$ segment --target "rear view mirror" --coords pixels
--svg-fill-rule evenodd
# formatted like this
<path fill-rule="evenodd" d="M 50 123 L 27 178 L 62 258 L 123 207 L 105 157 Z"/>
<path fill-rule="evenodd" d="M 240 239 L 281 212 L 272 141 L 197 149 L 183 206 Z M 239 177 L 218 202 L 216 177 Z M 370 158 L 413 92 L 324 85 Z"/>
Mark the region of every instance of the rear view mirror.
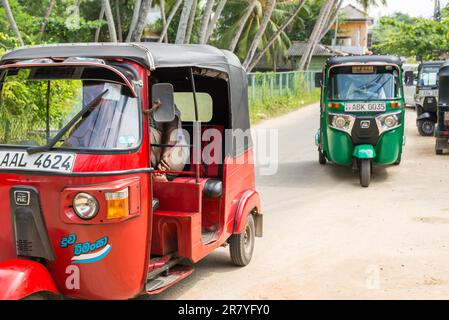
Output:
<path fill-rule="evenodd" d="M 152 99 L 153 103 L 161 102 L 159 108 L 154 111 L 153 116 L 155 121 L 164 123 L 173 121 L 175 118 L 174 90 L 173 86 L 167 83 L 160 83 L 152 86 Z"/>
<path fill-rule="evenodd" d="M 405 85 L 408 86 L 413 86 L 415 82 L 414 79 L 414 72 L 412 71 L 406 71 L 405 74 Z"/>
<path fill-rule="evenodd" d="M 323 74 L 321 73 L 316 73 L 315 76 L 315 87 L 317 88 L 321 88 L 323 81 Z"/>

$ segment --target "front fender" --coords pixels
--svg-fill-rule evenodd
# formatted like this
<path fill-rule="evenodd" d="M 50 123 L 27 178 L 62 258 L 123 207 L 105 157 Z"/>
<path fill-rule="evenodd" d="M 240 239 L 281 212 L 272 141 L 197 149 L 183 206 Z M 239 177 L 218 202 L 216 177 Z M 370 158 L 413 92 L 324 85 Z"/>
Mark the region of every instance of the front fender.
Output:
<path fill-rule="evenodd" d="M 256 234 L 257 237 L 262 237 L 263 231 L 263 217 L 260 211 L 260 197 L 258 193 L 254 190 L 248 190 L 243 193 L 236 203 L 235 210 L 233 227 L 232 234 L 239 234 L 244 231 L 247 218 L 250 213 L 255 212 L 254 217 L 255 218 Z"/>
<path fill-rule="evenodd" d="M 46 268 L 42 264 L 29 260 L 12 260 L 0 262 L 0 300 L 17 300 L 22 299 L 32 294 L 40 292 L 50 292 L 55 294 L 59 294 L 54 282 Z"/>
<path fill-rule="evenodd" d="M 359 145 L 354 148 L 353 156 L 356 158 L 361 159 L 372 159 L 376 158 L 376 152 L 373 145 Z"/>
<path fill-rule="evenodd" d="M 422 114 L 418 117 L 417 116 L 417 121 L 425 120 L 430 119 L 437 121 L 436 120 L 436 116 L 435 116 L 428 112 L 426 112 Z"/>

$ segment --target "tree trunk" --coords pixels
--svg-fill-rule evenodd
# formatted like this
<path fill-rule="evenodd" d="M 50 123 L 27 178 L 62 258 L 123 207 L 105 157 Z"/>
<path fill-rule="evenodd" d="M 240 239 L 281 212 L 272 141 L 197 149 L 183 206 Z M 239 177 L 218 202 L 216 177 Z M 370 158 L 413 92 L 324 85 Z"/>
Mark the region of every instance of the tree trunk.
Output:
<path fill-rule="evenodd" d="M 139 18 L 139 14 L 142 0 L 135 0 L 133 14 L 130 26 L 128 32 L 128 34 L 126 38 L 126 42 L 130 42 L 131 40 L 132 35 L 135 29 Z"/>
<path fill-rule="evenodd" d="M 229 49 L 232 52 L 234 52 L 237 45 L 243 32 L 247 22 L 257 4 L 258 0 L 252 0 L 252 2 L 248 5 L 247 10 L 246 10 L 244 15 L 239 22 L 239 27 L 232 41 L 231 42 Z"/>
<path fill-rule="evenodd" d="M 170 27 L 171 23 L 179 8 L 182 3 L 183 0 L 177 0 L 177 1 L 174 5 L 167 19 L 167 22 L 160 36 L 159 42 L 162 42 L 165 37 L 167 36 L 168 28 Z"/>
<path fill-rule="evenodd" d="M 208 43 L 209 40 L 212 35 L 216 25 L 226 4 L 227 0 L 220 0 L 219 4 L 218 4 L 213 16 L 213 17 L 209 24 L 206 36 L 205 43 Z"/>
<path fill-rule="evenodd" d="M 329 6 L 329 7 L 326 13 L 325 18 L 322 22 L 320 30 L 315 40 L 313 41 L 313 45 L 311 49 L 307 60 L 305 65 L 304 70 L 308 70 L 315 51 L 316 46 L 320 43 L 325 34 L 324 31 L 328 24 L 330 19 L 331 19 L 332 11 L 337 3 L 338 0 L 333 0 Z"/>
<path fill-rule="evenodd" d="M 213 10 L 214 0 L 207 0 L 206 5 L 204 10 L 200 28 L 200 32 L 198 44 L 204 44 L 206 39 L 207 33 L 208 28 L 212 13 Z"/>
<path fill-rule="evenodd" d="M 249 65 L 253 58 L 261 40 L 269 23 L 276 4 L 276 0 L 269 0 L 268 6 L 264 9 L 265 13 L 261 24 L 252 42 L 249 50 L 243 64 L 244 67 L 248 69 Z"/>
<path fill-rule="evenodd" d="M 45 29 L 53 10 L 56 3 L 56 0 L 51 0 L 48 7 L 47 8 L 46 13 L 43 20 L 39 33 L 38 38 L 37 37 L 39 43 L 40 42 L 45 32 Z"/>
<path fill-rule="evenodd" d="M 329 21 L 325 29 L 322 33 L 321 39 L 322 38 L 331 30 L 331 29 L 336 23 L 341 7 L 343 3 L 343 0 L 339 0 L 334 13 L 331 19 L 329 19 Z M 336 31 L 337 33 L 337 30 Z"/>
<path fill-rule="evenodd" d="M 177 44 L 183 44 L 185 40 L 186 33 L 191 10 L 193 5 L 194 0 L 185 0 L 180 19 L 178 27 L 177 34 L 175 42 Z"/>
<path fill-rule="evenodd" d="M 328 0 L 322 7 L 320 13 L 318 17 L 311 35 L 310 35 L 307 46 L 300 60 L 299 65 L 299 70 L 306 70 L 308 61 L 309 61 L 309 56 L 313 56 L 313 51 L 316 46 L 316 42 L 318 37 L 321 32 L 327 16 L 329 11 L 332 7 L 334 3 L 334 0 Z"/>
<path fill-rule="evenodd" d="M 112 42 L 117 42 L 117 35 L 114 20 L 112 11 L 109 0 L 103 0 L 103 6 L 105 9 L 105 14 L 108 26 L 109 34 L 111 43 Z"/>
<path fill-rule="evenodd" d="M 188 44 L 191 40 L 192 32 L 196 17 L 196 12 L 198 1 L 199 0 L 194 0 L 193 3 L 192 9 L 190 15 L 189 23 L 188 24 L 186 37 L 184 43 Z"/>
<path fill-rule="evenodd" d="M 272 35 L 264 47 L 257 55 L 252 61 L 247 71 L 250 72 L 257 64 L 273 44 L 276 40 L 294 20 L 298 14 L 299 14 L 302 9 L 304 5 L 306 0 L 301 0 L 297 7 L 284 22 L 282 26 L 279 27 L 276 33 Z"/>
<path fill-rule="evenodd" d="M 99 40 L 101 30 L 101 26 L 99 26 L 96 30 L 95 36 L 95 40 L 93 41 L 98 42 Z M 104 5 L 102 5 L 100 12 L 99 19 L 97 20 L 102 21 L 104 19 L 105 9 Z"/>
<path fill-rule="evenodd" d="M 13 31 L 21 46 L 24 46 L 24 42 L 17 25 L 15 20 L 11 9 L 8 0 L 2 0 L 2 3 L 5 10 L 6 16 L 11 28 Z"/>
<path fill-rule="evenodd" d="M 160 11 L 162 23 L 162 29 L 164 30 L 167 24 L 167 19 L 165 11 L 165 0 L 160 0 L 160 5 L 159 3 L 160 9 Z M 168 43 L 168 37 L 166 33 L 164 37 L 164 42 L 167 43 Z"/>
<path fill-rule="evenodd" d="M 115 0 L 116 13 L 117 25 L 118 40 L 121 42 L 123 42 L 123 34 L 121 17 L 120 2 L 120 0 Z"/>
<path fill-rule="evenodd" d="M 142 0 L 142 3 L 140 9 L 140 14 L 135 29 L 131 38 L 133 42 L 140 42 L 143 34 L 143 32 L 147 22 L 147 18 L 152 4 L 152 0 Z"/>

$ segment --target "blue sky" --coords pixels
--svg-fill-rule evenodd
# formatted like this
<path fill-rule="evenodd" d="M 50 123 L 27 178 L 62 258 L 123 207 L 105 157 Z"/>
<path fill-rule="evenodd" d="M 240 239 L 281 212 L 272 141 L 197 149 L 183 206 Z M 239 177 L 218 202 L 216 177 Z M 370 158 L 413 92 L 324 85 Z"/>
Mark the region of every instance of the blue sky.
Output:
<path fill-rule="evenodd" d="M 434 5 L 434 0 L 387 0 L 387 6 L 383 7 L 379 7 L 370 9 L 370 15 L 376 18 L 384 15 L 388 15 L 398 11 L 409 14 L 416 17 L 420 16 L 428 18 L 433 15 Z M 354 4 L 357 2 L 354 0 L 345 0 L 345 4 Z M 446 5 L 449 1 L 449 0 L 439 0 L 442 6 Z"/>

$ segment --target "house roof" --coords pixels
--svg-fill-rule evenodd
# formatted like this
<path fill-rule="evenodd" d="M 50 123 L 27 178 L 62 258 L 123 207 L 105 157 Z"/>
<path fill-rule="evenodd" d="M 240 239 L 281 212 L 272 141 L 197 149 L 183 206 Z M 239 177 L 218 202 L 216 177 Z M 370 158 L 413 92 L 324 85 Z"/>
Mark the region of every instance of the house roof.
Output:
<path fill-rule="evenodd" d="M 344 7 L 343 7 L 340 12 L 344 17 L 345 21 L 350 22 L 371 22 L 371 24 L 374 20 L 373 18 L 368 16 L 365 12 L 352 5 L 348 5 Z"/>
<path fill-rule="evenodd" d="M 329 46 L 318 44 L 315 49 L 313 53 L 313 56 L 319 56 L 330 57 L 338 55 L 344 55 L 342 52 L 331 49 Z M 286 54 L 290 57 L 295 56 L 302 56 L 304 53 L 307 47 L 307 42 L 299 41 L 293 41 L 291 46 Z"/>

